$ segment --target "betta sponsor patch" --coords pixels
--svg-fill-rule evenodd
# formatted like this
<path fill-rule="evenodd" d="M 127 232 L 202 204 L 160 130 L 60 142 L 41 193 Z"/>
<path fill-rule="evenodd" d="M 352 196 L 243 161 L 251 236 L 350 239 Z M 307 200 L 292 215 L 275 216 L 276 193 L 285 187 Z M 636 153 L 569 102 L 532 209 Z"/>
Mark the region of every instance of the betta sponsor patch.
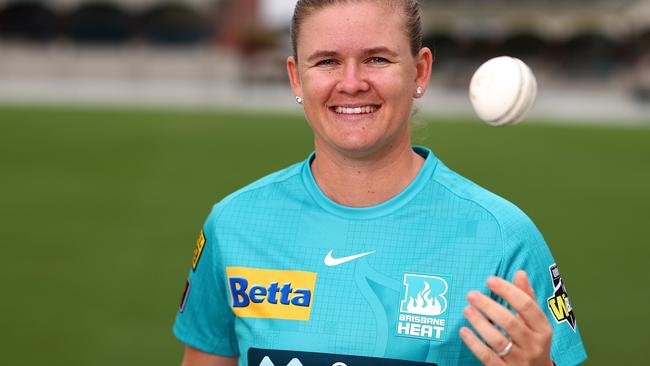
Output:
<path fill-rule="evenodd" d="M 226 267 L 226 271 L 231 298 L 231 306 L 234 313 L 239 317 L 284 319 L 291 320 L 309 320 L 312 307 L 317 274 L 313 272 L 262 269 L 241 267 Z"/>

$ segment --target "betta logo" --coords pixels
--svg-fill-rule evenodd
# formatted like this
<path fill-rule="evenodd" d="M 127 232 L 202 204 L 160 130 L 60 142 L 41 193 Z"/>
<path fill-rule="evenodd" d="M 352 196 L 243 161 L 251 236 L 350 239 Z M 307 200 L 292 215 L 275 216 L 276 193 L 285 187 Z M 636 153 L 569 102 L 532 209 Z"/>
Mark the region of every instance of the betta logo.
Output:
<path fill-rule="evenodd" d="M 294 320 L 309 320 L 316 279 L 316 273 L 312 272 L 273 270 L 238 267 L 226 267 L 231 298 L 232 310 L 238 317 L 283 319 Z"/>
<path fill-rule="evenodd" d="M 283 305 L 309 306 L 311 298 L 311 291 L 307 289 L 293 289 L 291 283 L 285 283 L 280 287 L 277 282 L 272 282 L 268 287 L 257 285 L 251 286 L 250 290 L 247 294 L 248 282 L 245 278 L 239 277 L 230 277 L 229 281 L 231 292 L 233 299 L 233 307 L 247 307 L 251 302 L 256 303 L 262 303 L 266 300 L 268 303 L 275 304 L 279 303 Z M 278 293 L 280 295 L 278 300 Z"/>
<path fill-rule="evenodd" d="M 446 319 L 444 315 L 448 306 L 446 295 L 449 288 L 448 282 L 444 278 L 437 276 L 433 276 L 410 274 L 404 274 L 402 298 L 400 305 L 400 312 L 397 327 L 397 335 L 421 338 L 430 340 L 443 341 Z"/>

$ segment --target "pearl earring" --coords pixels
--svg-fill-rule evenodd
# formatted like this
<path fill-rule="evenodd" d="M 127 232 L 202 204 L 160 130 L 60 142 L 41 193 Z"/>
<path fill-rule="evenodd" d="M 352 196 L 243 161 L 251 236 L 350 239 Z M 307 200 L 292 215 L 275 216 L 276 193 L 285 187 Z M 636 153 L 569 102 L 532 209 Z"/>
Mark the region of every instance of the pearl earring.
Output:
<path fill-rule="evenodd" d="M 418 95 L 422 95 L 423 93 L 423 88 L 420 86 L 418 86 L 416 90 L 416 92 Z"/>
<path fill-rule="evenodd" d="M 301 97 L 297 96 L 295 98 L 297 103 L 299 104 L 303 104 L 303 99 Z"/>

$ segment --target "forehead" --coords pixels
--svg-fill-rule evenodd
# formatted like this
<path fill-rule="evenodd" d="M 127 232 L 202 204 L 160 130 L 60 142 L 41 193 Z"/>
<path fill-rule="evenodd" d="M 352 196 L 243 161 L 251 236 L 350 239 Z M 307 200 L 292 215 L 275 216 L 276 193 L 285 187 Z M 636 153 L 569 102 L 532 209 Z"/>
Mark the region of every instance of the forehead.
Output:
<path fill-rule="evenodd" d="M 298 54 L 303 55 L 308 54 L 316 50 L 324 50 L 341 52 L 378 47 L 387 47 L 399 53 L 410 51 L 405 18 L 399 8 L 383 3 L 371 1 L 352 2 L 332 5 L 316 10 L 306 17 L 302 23 L 298 37 Z"/>

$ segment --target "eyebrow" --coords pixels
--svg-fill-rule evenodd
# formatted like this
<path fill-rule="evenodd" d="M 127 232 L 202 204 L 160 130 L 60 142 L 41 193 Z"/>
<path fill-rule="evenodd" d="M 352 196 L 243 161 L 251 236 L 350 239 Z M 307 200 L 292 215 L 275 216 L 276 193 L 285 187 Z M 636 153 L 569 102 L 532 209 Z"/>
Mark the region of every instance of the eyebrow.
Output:
<path fill-rule="evenodd" d="M 363 54 L 369 55 L 378 54 L 387 54 L 390 56 L 395 57 L 399 57 L 398 53 L 388 48 L 383 46 L 379 46 L 379 47 L 370 48 L 366 49 L 363 50 Z"/>
<path fill-rule="evenodd" d="M 331 51 L 321 50 L 313 53 L 308 57 L 307 58 L 307 62 L 312 62 L 318 59 L 325 58 L 329 58 L 337 55 L 339 54 L 335 51 Z"/>
<path fill-rule="evenodd" d="M 399 57 L 398 53 L 388 48 L 383 46 L 378 46 L 380 47 L 375 47 L 363 49 L 360 52 L 364 55 L 387 54 L 392 57 Z M 318 59 L 325 58 L 333 57 L 338 55 L 338 52 L 335 51 L 325 50 L 314 51 L 307 59 L 307 62 L 312 62 Z"/>

